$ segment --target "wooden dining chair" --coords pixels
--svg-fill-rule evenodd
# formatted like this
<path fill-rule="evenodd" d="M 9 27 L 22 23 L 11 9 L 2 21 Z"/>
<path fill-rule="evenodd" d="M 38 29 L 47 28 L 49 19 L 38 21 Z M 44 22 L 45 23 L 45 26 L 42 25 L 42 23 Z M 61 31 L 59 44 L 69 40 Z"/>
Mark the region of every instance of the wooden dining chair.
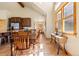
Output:
<path fill-rule="evenodd" d="M 13 38 L 13 54 L 16 55 L 18 54 L 18 51 L 22 53 L 20 54 L 23 54 L 23 50 L 26 50 L 27 48 L 27 40 L 26 42 L 27 38 L 28 38 L 26 33 L 24 32 L 19 32 L 11 34 L 14 36 L 12 36 Z"/>

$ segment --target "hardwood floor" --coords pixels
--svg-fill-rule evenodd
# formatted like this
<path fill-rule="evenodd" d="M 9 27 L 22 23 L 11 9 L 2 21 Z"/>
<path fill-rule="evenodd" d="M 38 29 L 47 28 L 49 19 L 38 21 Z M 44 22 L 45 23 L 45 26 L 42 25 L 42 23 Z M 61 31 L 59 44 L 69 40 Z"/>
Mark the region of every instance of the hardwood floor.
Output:
<path fill-rule="evenodd" d="M 10 56 L 10 44 L 6 44 L 2 46 L 0 48 L 0 56 Z"/>
<path fill-rule="evenodd" d="M 23 54 L 20 54 L 19 50 L 17 55 L 21 56 L 19 55 L 23 56 L 21 55 L 26 56 L 57 56 L 57 49 L 58 48 L 54 47 L 53 43 L 50 43 L 50 39 L 46 39 L 43 34 L 40 34 L 39 38 L 37 39 L 39 39 L 39 43 L 34 46 L 35 48 L 33 50 L 33 45 L 31 45 L 30 49 L 28 49 L 24 51 L 23 50 Z M 6 44 L 6 45 L 0 47 L 0 56 L 10 56 L 11 52 L 10 54 L 10 44 Z M 60 51 L 60 52 L 58 56 L 66 56 L 65 52 L 61 50 Z"/>
<path fill-rule="evenodd" d="M 45 56 L 57 56 L 57 49 L 58 48 L 54 47 L 53 43 L 50 43 L 50 39 L 46 39 L 43 35 L 40 35 L 39 39 L 40 41 L 39 48 L 40 46 L 39 51 L 39 56 L 42 56 L 40 55 Z M 59 56 L 66 56 L 66 55 L 64 51 L 60 50 Z"/>

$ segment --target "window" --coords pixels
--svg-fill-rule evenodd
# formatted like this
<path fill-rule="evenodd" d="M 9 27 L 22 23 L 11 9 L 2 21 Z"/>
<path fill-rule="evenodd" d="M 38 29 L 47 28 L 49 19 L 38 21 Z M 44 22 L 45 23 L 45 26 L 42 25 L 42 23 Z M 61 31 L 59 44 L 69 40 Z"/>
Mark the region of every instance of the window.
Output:
<path fill-rule="evenodd" d="M 74 30 L 74 6 L 73 2 L 71 2 L 67 4 L 64 8 L 64 32 L 69 33 L 70 32 L 71 34 Z"/>
<path fill-rule="evenodd" d="M 57 12 L 56 15 L 57 19 L 56 17 L 57 21 L 56 19 L 57 22 L 56 22 L 58 26 L 57 27 L 58 31 L 59 31 L 69 34 L 76 34 L 76 2 L 67 2 L 63 3 L 63 5 L 60 9 L 60 6 L 58 10 L 55 11 Z"/>

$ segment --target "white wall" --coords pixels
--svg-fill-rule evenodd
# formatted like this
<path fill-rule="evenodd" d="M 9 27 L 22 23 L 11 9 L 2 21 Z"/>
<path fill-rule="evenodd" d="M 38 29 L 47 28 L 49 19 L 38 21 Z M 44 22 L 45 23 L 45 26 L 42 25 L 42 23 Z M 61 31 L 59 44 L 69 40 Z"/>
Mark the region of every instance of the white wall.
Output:
<path fill-rule="evenodd" d="M 45 18 L 46 16 L 46 37 L 49 38 L 51 37 L 51 33 L 52 33 L 54 29 L 54 25 L 53 14 L 54 12 L 53 11 L 54 7 L 53 9 L 53 3 L 51 2 L 35 2 L 35 4 L 41 8 L 46 14 Z"/>
<path fill-rule="evenodd" d="M 9 14 L 9 12 L 5 10 L 0 10 L 0 19 L 7 19 Z"/>

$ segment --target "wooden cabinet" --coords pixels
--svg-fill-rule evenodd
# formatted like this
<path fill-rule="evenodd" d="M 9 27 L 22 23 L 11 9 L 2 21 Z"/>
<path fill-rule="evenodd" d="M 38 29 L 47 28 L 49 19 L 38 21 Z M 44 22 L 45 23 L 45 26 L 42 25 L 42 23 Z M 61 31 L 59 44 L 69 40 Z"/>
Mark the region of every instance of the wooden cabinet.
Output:
<path fill-rule="evenodd" d="M 21 21 L 21 17 L 13 17 L 9 18 L 9 28 L 10 28 L 12 23 L 19 23 L 19 29 L 21 29 L 21 23 L 20 25 Z"/>
<path fill-rule="evenodd" d="M 16 17 L 12 17 L 10 18 L 9 19 L 9 29 L 11 27 L 11 23 L 19 23 L 19 29 L 23 29 L 23 27 L 31 27 L 31 18 L 26 18 Z"/>
<path fill-rule="evenodd" d="M 19 17 L 11 17 L 9 21 L 12 23 L 16 23 L 21 21 L 21 18 Z"/>
<path fill-rule="evenodd" d="M 22 18 L 21 22 L 22 20 L 22 27 L 31 27 L 31 18 Z"/>

